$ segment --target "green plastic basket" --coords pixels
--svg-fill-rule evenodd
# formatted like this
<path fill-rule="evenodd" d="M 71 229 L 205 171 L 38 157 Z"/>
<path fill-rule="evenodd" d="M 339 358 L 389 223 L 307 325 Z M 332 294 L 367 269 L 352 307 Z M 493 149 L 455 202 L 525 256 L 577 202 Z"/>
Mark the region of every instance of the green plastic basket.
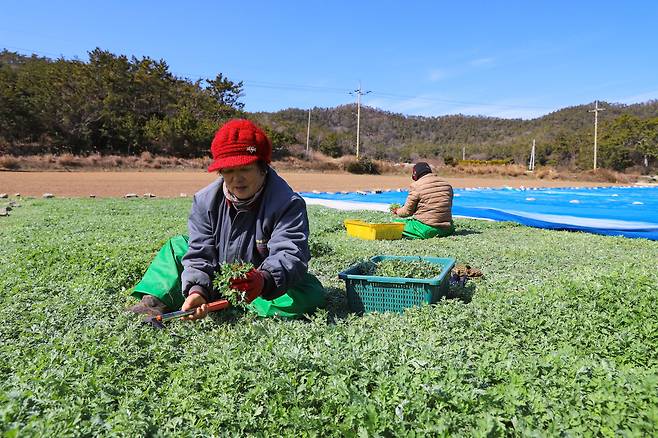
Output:
<path fill-rule="evenodd" d="M 382 255 L 373 257 L 369 260 L 375 263 L 385 260 L 390 260 L 423 261 L 442 265 L 442 271 L 438 276 L 426 279 L 370 276 L 366 275 L 360 275 L 360 265 L 355 265 L 339 273 L 339 278 L 345 280 L 349 307 L 351 311 L 359 313 L 378 312 L 396 312 L 401 313 L 407 308 L 423 304 L 436 302 L 443 296 L 447 295 L 449 287 L 449 275 L 455 263 L 455 259 L 451 258 L 422 257 L 418 256 L 388 256 Z"/>

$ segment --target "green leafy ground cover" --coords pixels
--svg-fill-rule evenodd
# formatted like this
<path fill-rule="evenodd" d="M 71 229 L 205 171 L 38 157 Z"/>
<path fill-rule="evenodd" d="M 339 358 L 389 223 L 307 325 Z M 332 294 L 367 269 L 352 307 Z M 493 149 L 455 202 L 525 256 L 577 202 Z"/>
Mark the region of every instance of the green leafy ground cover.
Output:
<path fill-rule="evenodd" d="M 170 236 L 185 232 L 190 200 L 27 200 L 0 223 L 0 429 L 5 436 L 180 435 L 291 435 L 298 436 L 547 435 L 656 436 L 658 432 L 658 244 L 649 241 L 534 229 L 510 224 L 457 219 L 455 236 L 427 241 L 367 241 L 346 237 L 341 222 L 348 217 L 382 222 L 387 214 L 338 212 L 318 207 L 309 208 L 313 235 L 311 269 L 330 290 L 328 309 L 314 316 L 311 322 L 259 320 L 249 314 L 221 313 L 196 323 L 174 322 L 165 330 L 154 330 L 122 310 L 133 302 L 126 292 L 141 276 L 154 254 Z M 336 273 L 357 262 L 379 254 L 451 257 L 482 269 L 486 276 L 450 293 L 457 298 L 395 314 L 347 315 L 343 285 Z"/>

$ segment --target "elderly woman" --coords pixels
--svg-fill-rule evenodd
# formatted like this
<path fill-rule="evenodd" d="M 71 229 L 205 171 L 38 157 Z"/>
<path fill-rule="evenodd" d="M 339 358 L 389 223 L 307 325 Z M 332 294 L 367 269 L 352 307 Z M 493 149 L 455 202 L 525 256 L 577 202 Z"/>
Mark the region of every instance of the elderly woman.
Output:
<path fill-rule="evenodd" d="M 183 310 L 198 309 L 189 319 L 199 319 L 208 315 L 207 303 L 219 299 L 212 286 L 214 276 L 223 263 L 248 262 L 255 266 L 244 279 L 232 280 L 231 287 L 243 291 L 249 309 L 264 317 L 275 316 L 294 318 L 311 312 L 324 304 L 325 292 L 317 278 L 307 272 L 310 255 L 308 246 L 309 226 L 305 202 L 270 166 L 272 149 L 271 142 L 261 129 L 248 120 L 232 120 L 218 129 L 211 146 L 213 160 L 208 172 L 218 171 L 220 178 L 195 194 L 188 222 L 189 237 L 177 236 L 168 241 L 151 264 L 143 278 L 132 290 L 132 295 L 142 300 L 130 309 L 137 313 L 157 314 L 179 309 Z"/>
<path fill-rule="evenodd" d="M 412 218 L 394 220 L 405 223 L 403 237 L 411 239 L 425 239 L 435 237 L 444 237 L 454 233 L 454 227 L 451 213 L 453 197 L 453 190 L 450 184 L 433 173 L 428 163 L 420 162 L 413 166 L 412 177 L 413 181 L 404 206 L 393 210 L 392 213 L 402 218 L 413 216 Z"/>

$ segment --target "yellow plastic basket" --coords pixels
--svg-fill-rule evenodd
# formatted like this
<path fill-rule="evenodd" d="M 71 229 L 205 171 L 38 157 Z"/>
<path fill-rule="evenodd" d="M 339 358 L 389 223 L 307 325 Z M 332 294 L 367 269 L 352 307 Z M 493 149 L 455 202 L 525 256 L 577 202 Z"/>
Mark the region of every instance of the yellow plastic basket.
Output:
<path fill-rule="evenodd" d="M 360 220 L 344 219 L 344 224 L 347 230 L 347 234 L 351 236 L 367 240 L 392 240 L 401 239 L 404 227 L 404 223 L 368 223 Z"/>

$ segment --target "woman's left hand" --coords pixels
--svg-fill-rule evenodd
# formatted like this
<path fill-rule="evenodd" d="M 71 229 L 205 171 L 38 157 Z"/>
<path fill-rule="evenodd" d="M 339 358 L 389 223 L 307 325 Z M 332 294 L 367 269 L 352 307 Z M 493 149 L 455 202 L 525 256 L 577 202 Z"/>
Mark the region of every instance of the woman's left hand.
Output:
<path fill-rule="evenodd" d="M 253 269 L 246 274 L 246 278 L 242 278 L 232 279 L 230 283 L 231 288 L 245 292 L 244 302 L 250 303 L 262 294 L 265 283 L 265 278 L 263 273 L 257 269 Z"/>

